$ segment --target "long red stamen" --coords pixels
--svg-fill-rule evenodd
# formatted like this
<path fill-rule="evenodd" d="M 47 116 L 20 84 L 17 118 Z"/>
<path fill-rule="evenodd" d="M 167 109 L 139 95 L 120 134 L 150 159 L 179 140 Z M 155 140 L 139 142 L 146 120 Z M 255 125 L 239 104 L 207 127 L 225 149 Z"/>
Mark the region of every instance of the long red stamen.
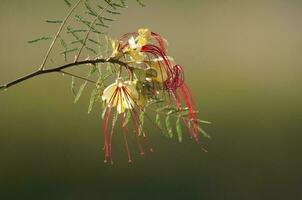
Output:
<path fill-rule="evenodd" d="M 136 123 L 138 128 L 137 127 L 137 131 L 139 129 L 142 122 L 140 120 L 139 115 L 135 108 L 133 106 L 133 111 L 134 115 L 133 120 L 134 118 L 134 123 Z M 134 101 L 135 106 L 138 108 L 139 112 L 143 112 L 146 118 L 150 120 L 152 124 L 162 132 L 162 131 L 158 125 L 151 120 L 151 119 L 139 105 Z M 142 129 L 143 137 L 145 141 L 145 142 L 150 148 L 149 147 L 150 152 L 154 152 L 154 150 L 152 146 L 149 143 L 147 135 L 143 127 L 141 127 Z M 132 98 L 130 94 L 127 90 L 128 89 L 124 88 L 124 92 L 127 94 L 127 98 Z M 144 155 L 144 152 L 141 152 L 141 155 Z M 138 134 L 138 131 L 137 132 Z"/>
<path fill-rule="evenodd" d="M 106 118 L 104 122 L 104 144 L 105 158 L 104 162 L 108 163 L 108 158 L 110 158 L 109 141 L 108 125 L 111 113 L 112 107 L 112 101 L 114 102 L 116 96 L 119 88 L 117 87 L 114 92 L 110 99 L 108 104 L 107 107 L 110 110 L 106 110 Z"/>
<path fill-rule="evenodd" d="M 191 93 L 186 85 L 187 84 L 183 84 L 183 85 L 179 87 L 179 91 L 184 101 L 186 106 L 188 109 L 189 115 L 189 119 L 193 126 L 192 125 L 193 135 L 195 140 L 198 141 L 198 124 L 196 111 L 194 107 L 194 102 L 192 102 L 192 98 Z"/>
<path fill-rule="evenodd" d="M 130 152 L 128 142 L 127 133 L 128 135 L 128 130 L 126 126 L 124 126 L 125 122 L 125 117 L 122 115 L 121 125 L 123 133 L 124 138 L 125 146 L 127 152 L 128 158 L 128 162 L 131 163 L 132 161 Z"/>
<path fill-rule="evenodd" d="M 135 129 L 134 129 L 136 133 L 135 136 L 136 136 L 138 145 L 140 152 L 141 155 L 144 155 L 144 151 L 143 147 L 141 143 L 139 132 L 140 127 L 141 123 L 139 119 L 139 116 L 132 104 L 130 104 L 132 107 L 131 112 L 132 110 L 131 115 L 131 117 L 133 121 Z M 135 104 L 135 99 L 132 98 L 126 88 L 123 88 L 123 92 L 125 92 L 126 96 L 125 94 L 125 99 L 130 103 L 132 99 Z"/>

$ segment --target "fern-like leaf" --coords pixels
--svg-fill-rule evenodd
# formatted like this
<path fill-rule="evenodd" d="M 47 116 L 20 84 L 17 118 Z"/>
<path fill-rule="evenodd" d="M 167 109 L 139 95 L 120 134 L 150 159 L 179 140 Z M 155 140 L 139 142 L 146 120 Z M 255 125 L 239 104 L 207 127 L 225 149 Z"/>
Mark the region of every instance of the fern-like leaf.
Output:
<path fill-rule="evenodd" d="M 77 94 L 75 88 L 75 77 L 72 76 L 71 87 L 72 94 L 73 94 L 75 98 Z"/>
<path fill-rule="evenodd" d="M 68 7 L 71 7 L 72 4 L 71 3 L 69 0 L 64 0 L 64 1 Z"/>
<path fill-rule="evenodd" d="M 209 139 L 211 139 L 211 136 L 200 127 L 198 127 L 198 131 L 205 137 Z"/>
<path fill-rule="evenodd" d="M 46 23 L 56 24 L 60 24 L 64 22 L 61 20 L 46 20 Z"/>
<path fill-rule="evenodd" d="M 178 141 L 181 142 L 182 142 L 182 130 L 180 120 L 181 117 L 178 117 L 176 121 L 176 130 L 178 138 Z"/>
<path fill-rule="evenodd" d="M 46 36 L 36 39 L 28 41 L 29 44 L 30 42 L 30 44 L 42 41 L 50 40 L 53 38 L 51 37 L 44 37 Z"/>
<path fill-rule="evenodd" d="M 92 90 L 91 94 L 90 101 L 88 109 L 88 114 L 90 114 L 93 108 L 93 107 L 99 96 L 99 90 L 96 88 Z"/>
<path fill-rule="evenodd" d="M 140 0 L 136 0 L 136 1 L 140 6 L 145 7 L 145 4 Z"/>
<path fill-rule="evenodd" d="M 165 121 L 165 123 L 167 131 L 169 137 L 172 138 L 173 136 L 173 132 L 171 123 L 170 119 L 170 115 L 167 115 Z"/>
<path fill-rule="evenodd" d="M 86 80 L 80 87 L 74 100 L 74 103 L 77 103 L 81 96 L 84 90 L 87 85 L 88 82 Z"/>

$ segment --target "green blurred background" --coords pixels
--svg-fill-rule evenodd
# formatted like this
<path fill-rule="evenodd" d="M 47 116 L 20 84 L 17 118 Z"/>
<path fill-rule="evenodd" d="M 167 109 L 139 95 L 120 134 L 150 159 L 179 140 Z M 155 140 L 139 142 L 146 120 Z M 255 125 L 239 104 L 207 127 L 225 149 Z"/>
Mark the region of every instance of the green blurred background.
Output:
<path fill-rule="evenodd" d="M 73 105 L 73 97 L 70 91 L 70 78 L 54 74 L 29 80 L 0 94 L 0 199 L 131 199 L 233 199 L 302 199 L 301 144 L 302 97 L 301 93 L 302 41 L 302 0 L 249 0 L 206 0 L 174 1 L 146 0 L 147 8 L 141 8 L 133 2 L 109 31 L 115 37 L 141 27 L 147 27 L 161 34 L 169 40 L 169 52 L 185 69 L 186 79 L 193 92 L 203 119 L 213 121 L 212 125 L 203 127 L 212 135 L 212 141 L 204 140 L 210 153 L 204 153 L 186 136 L 183 143 L 168 139 L 150 127 L 151 141 L 156 151 L 143 157 L 134 154 L 134 163 L 129 166 L 120 136 L 116 137 L 115 162 L 114 166 L 108 166 L 103 163 L 103 153 L 101 149 L 103 142 L 100 114 L 96 110 L 87 116 L 88 94 L 84 95 L 79 104 Z M 34 0 L 1 0 L 0 9 L 0 84 L 32 71 L 41 61 L 49 42 L 44 42 L 39 45 L 31 46 L 25 42 L 46 33 L 53 34 L 57 26 L 43 23 L 47 19 L 57 19 L 65 15 L 66 7 L 61 0 L 46 1 Z"/>

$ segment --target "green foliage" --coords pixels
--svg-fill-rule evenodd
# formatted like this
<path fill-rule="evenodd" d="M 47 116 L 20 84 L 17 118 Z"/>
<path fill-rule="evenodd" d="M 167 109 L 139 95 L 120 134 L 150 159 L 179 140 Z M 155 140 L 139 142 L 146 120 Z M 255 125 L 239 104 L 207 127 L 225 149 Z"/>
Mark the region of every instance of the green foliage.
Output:
<path fill-rule="evenodd" d="M 121 5 L 124 7 L 126 7 L 126 0 L 120 0 Z"/>
<path fill-rule="evenodd" d="M 116 9 L 115 5 L 114 5 L 113 1 L 109 0 L 104 0 L 111 8 Z"/>
<path fill-rule="evenodd" d="M 71 7 L 72 4 L 71 3 L 69 0 L 64 0 L 64 1 L 68 7 Z"/>
<path fill-rule="evenodd" d="M 115 10 L 119 8 L 126 8 L 127 6 L 121 3 L 112 3 L 112 5 Z"/>
<path fill-rule="evenodd" d="M 110 26 L 103 23 L 96 23 L 97 26 L 101 26 L 105 28 L 110 28 Z"/>
<path fill-rule="evenodd" d="M 102 44 L 94 39 L 88 32 L 91 28 L 91 33 L 96 33 L 100 35 L 108 34 L 101 29 L 106 29 L 110 28 L 110 22 L 114 21 L 113 16 L 119 15 L 121 14 L 120 10 L 127 7 L 126 0 L 115 1 L 111 0 L 104 0 L 100 1 L 92 0 L 75 1 L 69 0 L 64 0 L 64 2 L 68 7 L 72 8 L 66 20 L 46 20 L 47 23 L 52 24 L 60 24 L 64 27 L 59 32 L 58 37 L 54 37 L 44 36 L 37 39 L 31 40 L 27 43 L 36 43 L 42 41 L 50 40 L 55 38 L 54 45 L 59 38 L 61 46 L 63 50 L 59 53 L 63 55 L 64 61 L 67 61 L 67 55 L 71 53 L 75 53 L 81 49 L 82 49 L 81 45 L 86 49 L 88 54 L 98 55 L 98 51 L 96 50 L 95 46 L 101 46 Z M 97 23 L 91 23 L 97 18 Z M 73 47 L 68 48 L 70 43 Z M 68 37 L 65 36 L 72 35 L 72 38 Z M 85 27 L 80 27 L 79 23 Z M 90 44 L 86 44 L 87 40 Z M 51 56 L 48 60 L 52 60 Z M 76 27 L 78 28 L 72 28 L 72 26 Z M 81 9 L 78 8 L 85 8 Z"/>
<path fill-rule="evenodd" d="M 211 139 L 211 136 L 204 131 L 201 127 L 198 127 L 198 131 L 205 137 L 209 139 Z"/>
<path fill-rule="evenodd" d="M 110 10 L 107 9 L 106 12 L 107 12 L 114 15 L 120 15 L 122 13 Z"/>
<path fill-rule="evenodd" d="M 43 36 L 43 37 L 28 41 L 28 43 L 34 43 L 42 41 L 50 40 L 53 38 L 51 37 L 47 37 Z"/>
<path fill-rule="evenodd" d="M 66 43 L 61 37 L 60 39 L 61 45 L 63 46 L 64 50 L 67 50 L 68 48 Z"/>
<path fill-rule="evenodd" d="M 58 24 L 60 24 L 64 22 L 61 20 L 46 20 L 47 23 Z"/>
<path fill-rule="evenodd" d="M 97 33 L 102 33 L 93 26 L 91 26 L 91 22 L 87 20 L 85 20 L 85 18 L 78 14 L 76 14 L 75 17 L 76 21 L 81 23 L 87 27 L 88 29 L 91 28 L 92 30 L 92 32 Z"/>
<path fill-rule="evenodd" d="M 211 122 L 199 119 L 198 118 L 198 122 L 206 124 L 211 124 Z"/>
<path fill-rule="evenodd" d="M 99 54 L 98 53 L 96 50 L 90 47 L 86 47 L 87 50 L 91 52 L 95 55 Z"/>
<path fill-rule="evenodd" d="M 146 107 L 154 111 L 156 115 L 155 116 L 155 124 L 158 128 L 162 130 L 163 133 L 168 135 L 169 138 L 173 138 L 174 133 L 172 123 L 173 125 L 175 121 L 175 132 L 177 136 L 178 141 L 182 143 L 183 135 L 182 124 L 183 124 L 185 120 L 189 121 L 188 126 L 191 127 L 193 122 L 189 117 L 189 111 L 187 107 L 179 108 L 175 106 L 171 105 L 164 105 L 162 99 L 158 99 L 149 103 Z M 210 139 L 210 135 L 205 132 L 201 127 L 198 127 L 198 132 L 199 132 L 205 137 Z M 196 120 L 200 123 L 206 124 L 210 124 L 212 123 L 204 120 L 198 119 Z M 164 126 L 162 125 L 162 121 L 161 116 L 164 116 Z M 158 104 L 158 108 L 154 109 L 151 107 L 154 106 Z"/>
<path fill-rule="evenodd" d="M 85 44 L 84 43 L 83 39 L 80 38 L 77 33 L 83 32 L 87 32 L 87 30 L 80 29 L 79 31 L 79 29 L 75 30 L 71 27 L 69 25 L 67 28 L 68 31 L 66 32 L 69 33 L 74 37 L 76 41 L 80 41 L 81 44 Z M 72 41 L 71 43 L 73 43 Z"/>
<path fill-rule="evenodd" d="M 165 123 L 167 132 L 169 137 L 172 138 L 173 138 L 173 132 L 171 123 L 170 119 L 170 115 L 167 115 L 165 119 Z"/>
<path fill-rule="evenodd" d="M 94 105 L 97 101 L 99 98 L 99 90 L 96 88 L 92 90 L 91 94 L 90 101 L 88 109 L 88 114 L 90 114 L 92 110 Z"/>
<path fill-rule="evenodd" d="M 78 48 L 75 48 L 61 52 L 61 54 L 67 55 L 68 54 L 73 52 L 78 51 Z"/>
<path fill-rule="evenodd" d="M 77 94 L 77 93 L 75 89 L 75 79 L 72 75 L 71 88 L 72 94 L 73 94 L 75 98 Z"/>
<path fill-rule="evenodd" d="M 155 122 L 158 128 L 162 130 L 163 130 L 162 124 L 161 121 L 160 114 L 158 113 L 156 113 Z"/>
<path fill-rule="evenodd" d="M 102 44 L 97 41 L 93 39 L 89 39 L 87 40 L 99 46 L 102 46 Z"/>
<path fill-rule="evenodd" d="M 164 103 L 164 100 L 162 99 L 159 99 L 152 101 L 147 104 L 147 107 L 154 106 L 152 105 L 160 104 Z"/>
<path fill-rule="evenodd" d="M 67 61 L 67 53 L 66 53 L 68 50 L 68 48 L 66 43 L 61 37 L 60 40 L 62 46 L 64 50 L 63 54 L 64 56 L 64 60 Z"/>
<path fill-rule="evenodd" d="M 70 27 L 67 27 L 68 32 L 66 33 L 69 33 L 76 39 L 70 43 L 72 44 L 76 44 L 79 43 L 83 45 L 84 45 L 84 46 L 87 50 L 91 52 L 95 55 L 99 54 L 98 53 L 96 50 L 92 48 L 87 46 L 88 45 L 84 44 L 84 39 L 81 39 L 79 35 L 77 34 L 83 32 L 87 32 L 87 30 L 79 29 L 75 30 Z M 77 49 L 79 48 L 75 48 L 73 49 Z M 90 41 L 90 39 L 87 40 Z M 93 40 L 92 38 L 91 40 Z M 99 45 L 101 45 L 100 43 Z"/>
<path fill-rule="evenodd" d="M 88 11 L 89 12 L 85 12 L 96 17 L 98 15 L 94 10 L 90 4 L 91 3 L 87 0 L 84 2 L 84 4 L 85 6 Z"/>
<path fill-rule="evenodd" d="M 85 81 L 80 87 L 77 93 L 76 94 L 74 101 L 74 103 L 77 103 L 81 96 L 83 92 L 87 85 L 88 81 Z M 87 75 L 86 78 L 88 79 L 91 75 L 95 73 L 96 71 L 97 70 L 95 65 L 94 64 L 91 68 L 91 69 Z"/>
<path fill-rule="evenodd" d="M 181 117 L 178 117 L 176 121 L 176 130 L 179 142 L 182 142 L 182 130 L 180 122 Z"/>
<path fill-rule="evenodd" d="M 145 4 L 140 0 L 136 0 L 136 1 L 140 6 L 145 7 Z"/>
<path fill-rule="evenodd" d="M 75 103 L 77 103 L 81 96 L 84 90 L 87 85 L 88 82 L 86 80 L 80 87 L 75 97 L 74 102 Z"/>
<path fill-rule="evenodd" d="M 100 29 L 109 29 L 111 25 L 107 23 L 114 21 L 113 16 L 120 15 L 121 13 L 121 9 L 127 8 L 127 4 L 126 0 L 101 0 L 103 1 L 89 0 L 77 1 L 73 2 L 72 0 L 63 0 L 66 5 L 71 8 L 72 7 L 70 15 L 71 17 L 67 19 L 69 21 L 61 20 L 46 20 L 47 23 L 54 24 L 66 24 L 66 28 L 62 27 L 62 31 L 58 35 L 61 41 L 61 44 L 63 51 L 59 52 L 64 56 L 64 61 L 68 61 L 67 56 L 70 53 L 74 53 L 81 48 L 80 45 L 84 46 L 86 50 L 94 55 L 98 54 L 93 46 L 88 47 L 86 43 L 85 35 L 90 28 L 92 32 L 99 34 L 108 34 Z M 44 36 L 43 37 L 36 39 L 28 41 L 28 43 L 36 43 L 41 41 L 50 40 L 54 37 Z M 98 46 L 103 45 L 95 41 L 89 34 L 87 40 L 93 44 Z M 78 22 L 87 28 L 79 28 L 73 29 L 70 25 L 80 27 L 74 23 Z M 62 34 L 71 34 L 74 40 L 70 40 Z M 135 0 L 141 7 L 146 5 L 140 0 Z M 78 45 L 71 48 L 70 49 L 65 46 L 69 44 Z M 84 13 L 79 9 L 82 5 L 84 8 Z M 96 17 L 98 22 L 94 24 L 92 23 Z M 91 17 L 86 17 L 82 16 L 82 12 L 83 13 Z M 62 38 L 65 38 L 63 43 Z M 49 58 L 50 60 L 53 58 Z M 74 19 L 75 21 L 71 20 Z"/>

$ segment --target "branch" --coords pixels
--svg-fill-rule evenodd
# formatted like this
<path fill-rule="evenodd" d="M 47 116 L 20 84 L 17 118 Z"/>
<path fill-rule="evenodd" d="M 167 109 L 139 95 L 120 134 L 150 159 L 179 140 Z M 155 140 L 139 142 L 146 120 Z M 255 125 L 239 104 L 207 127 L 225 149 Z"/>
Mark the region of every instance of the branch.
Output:
<path fill-rule="evenodd" d="M 70 68 L 81 65 L 89 64 L 106 63 L 118 64 L 119 65 L 127 68 L 128 67 L 127 64 L 119 60 L 117 60 L 113 58 L 106 59 L 102 59 L 98 58 L 98 59 L 89 60 L 79 61 L 67 64 L 61 66 L 48 69 L 40 69 L 29 74 L 24 76 L 5 84 L 0 86 L 0 90 L 9 88 L 10 87 L 15 85 L 24 81 L 40 75 L 45 74 L 57 72 L 62 72 L 62 70 L 69 68 Z"/>
<path fill-rule="evenodd" d="M 62 75 L 67 75 L 73 77 L 86 81 L 90 83 L 97 84 L 99 83 L 97 82 L 84 77 L 79 76 L 75 74 L 73 74 L 69 72 L 63 71 L 61 69 L 60 73 L 64 74 Z"/>

